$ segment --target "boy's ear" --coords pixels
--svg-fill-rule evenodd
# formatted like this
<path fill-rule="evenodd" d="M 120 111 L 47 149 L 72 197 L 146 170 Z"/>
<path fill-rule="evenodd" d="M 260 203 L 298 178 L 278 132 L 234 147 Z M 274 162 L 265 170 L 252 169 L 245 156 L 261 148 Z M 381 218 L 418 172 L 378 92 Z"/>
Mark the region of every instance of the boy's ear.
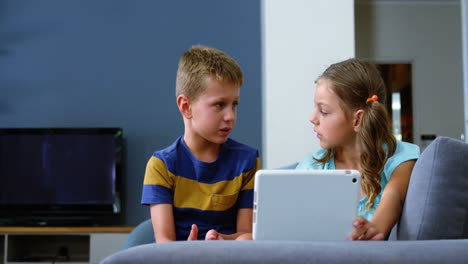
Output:
<path fill-rule="evenodd" d="M 182 94 L 177 97 L 177 105 L 181 114 L 186 118 L 191 118 L 192 116 L 190 104 L 190 100 L 187 96 Z"/>
<path fill-rule="evenodd" d="M 353 116 L 353 123 L 354 131 L 357 132 L 358 132 L 361 126 L 362 117 L 364 110 L 360 109 L 356 111 Z"/>

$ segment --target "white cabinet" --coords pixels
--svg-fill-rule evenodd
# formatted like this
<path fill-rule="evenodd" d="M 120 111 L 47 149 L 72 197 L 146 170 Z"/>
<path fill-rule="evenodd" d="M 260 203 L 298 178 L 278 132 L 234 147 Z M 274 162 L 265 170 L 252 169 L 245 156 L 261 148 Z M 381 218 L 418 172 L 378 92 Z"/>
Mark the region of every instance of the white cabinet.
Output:
<path fill-rule="evenodd" d="M 98 234 L 91 234 L 90 241 L 90 263 L 99 263 L 103 259 L 111 254 L 123 249 L 123 246 L 129 234 L 116 234 L 118 233 L 106 234 L 102 233 Z"/>
<path fill-rule="evenodd" d="M 8 264 L 31 263 L 89 263 L 96 264 L 109 255 L 123 249 L 124 244 L 133 227 L 0 227 L 0 262 Z"/>

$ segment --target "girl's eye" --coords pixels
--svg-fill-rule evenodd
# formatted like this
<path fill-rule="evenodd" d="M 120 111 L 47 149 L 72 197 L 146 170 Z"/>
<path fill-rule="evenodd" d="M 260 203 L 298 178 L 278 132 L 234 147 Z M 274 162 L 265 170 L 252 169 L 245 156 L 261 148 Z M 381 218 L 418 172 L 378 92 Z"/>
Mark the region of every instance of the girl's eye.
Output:
<path fill-rule="evenodd" d="M 323 116 L 327 116 L 329 114 L 327 112 L 321 111 L 320 110 L 320 114 Z"/>

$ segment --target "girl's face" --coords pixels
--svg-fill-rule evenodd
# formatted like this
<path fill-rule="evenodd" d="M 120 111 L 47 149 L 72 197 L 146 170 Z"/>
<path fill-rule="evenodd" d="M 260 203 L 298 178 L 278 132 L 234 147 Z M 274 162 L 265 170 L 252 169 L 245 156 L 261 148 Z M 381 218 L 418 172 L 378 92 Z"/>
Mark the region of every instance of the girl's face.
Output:
<path fill-rule="evenodd" d="M 314 132 L 316 132 L 322 148 L 327 149 L 344 146 L 354 141 L 356 134 L 353 124 L 352 114 L 345 111 L 342 107 L 343 103 L 331 88 L 332 84 L 330 80 L 324 79 L 319 79 L 316 86 L 314 105 L 314 111 L 309 121 L 314 125 Z"/>

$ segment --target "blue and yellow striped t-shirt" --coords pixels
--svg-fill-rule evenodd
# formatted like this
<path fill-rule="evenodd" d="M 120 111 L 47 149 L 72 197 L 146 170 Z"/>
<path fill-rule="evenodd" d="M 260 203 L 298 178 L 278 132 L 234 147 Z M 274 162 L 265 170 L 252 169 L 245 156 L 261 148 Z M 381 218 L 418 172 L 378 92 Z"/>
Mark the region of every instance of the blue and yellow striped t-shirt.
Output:
<path fill-rule="evenodd" d="M 182 135 L 170 146 L 162 150 L 154 152 L 147 165 L 144 181 L 141 203 L 145 205 L 154 204 L 173 204 L 174 216 L 177 240 L 187 240 L 192 224 L 197 224 L 199 230 L 198 239 L 204 239 L 206 232 L 213 228 L 224 234 L 236 233 L 237 213 L 240 208 L 253 208 L 253 196 L 254 176 L 260 165 L 258 151 L 253 148 L 230 139 L 221 145 L 217 160 L 210 163 L 199 161 L 193 156 L 185 144 Z"/>

